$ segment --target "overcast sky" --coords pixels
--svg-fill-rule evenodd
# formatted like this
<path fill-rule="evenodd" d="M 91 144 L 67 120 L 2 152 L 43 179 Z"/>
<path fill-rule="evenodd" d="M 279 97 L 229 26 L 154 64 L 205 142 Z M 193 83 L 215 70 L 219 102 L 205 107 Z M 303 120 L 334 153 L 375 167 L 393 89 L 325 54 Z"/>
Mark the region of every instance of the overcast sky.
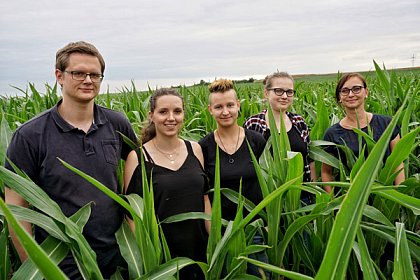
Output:
<path fill-rule="evenodd" d="M 35 83 L 37 90 L 44 91 L 44 83 L 54 83 L 55 52 L 69 42 L 83 40 L 93 43 L 104 56 L 106 63 L 105 78 L 100 91 L 117 91 L 125 86 L 129 88 L 132 79 L 138 88 L 155 87 L 197 83 L 201 80 L 210 81 L 220 77 L 236 79 L 253 77 L 260 78 L 277 70 L 287 71 L 291 74 L 344 72 L 368 70 L 373 68 L 373 59 L 389 68 L 413 66 L 411 57 L 415 55 L 414 66 L 420 66 L 420 0 L 373 0 L 369 1 L 353 0 L 258 1 L 252 0 L 228 1 L 213 0 L 209 1 L 161 0 L 149 1 L 130 0 L 112 1 L 45 1 L 2 0 L 0 4 L 0 94 L 17 94 L 17 90 L 9 85 L 25 89 L 29 82 Z"/>

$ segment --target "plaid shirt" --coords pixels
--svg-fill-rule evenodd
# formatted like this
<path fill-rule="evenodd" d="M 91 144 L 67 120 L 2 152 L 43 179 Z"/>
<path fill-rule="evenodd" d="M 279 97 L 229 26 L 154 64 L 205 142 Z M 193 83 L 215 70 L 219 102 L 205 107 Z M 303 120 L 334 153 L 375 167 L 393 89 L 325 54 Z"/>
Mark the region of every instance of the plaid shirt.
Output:
<path fill-rule="evenodd" d="M 268 122 L 265 116 L 267 109 L 262 110 L 264 111 L 252 116 L 246 120 L 243 126 L 244 128 L 253 130 L 258 132 L 262 134 L 267 141 L 270 136 L 270 129 L 268 126 Z M 286 115 L 288 116 L 291 121 L 293 126 L 296 128 L 303 142 L 306 143 L 308 150 L 309 154 L 309 147 L 310 141 L 309 130 L 307 125 L 303 117 L 297 114 L 286 111 Z M 308 155 L 303 155 L 304 163 L 304 181 L 311 181 L 310 172 L 310 168 L 309 164 L 310 160 Z"/>

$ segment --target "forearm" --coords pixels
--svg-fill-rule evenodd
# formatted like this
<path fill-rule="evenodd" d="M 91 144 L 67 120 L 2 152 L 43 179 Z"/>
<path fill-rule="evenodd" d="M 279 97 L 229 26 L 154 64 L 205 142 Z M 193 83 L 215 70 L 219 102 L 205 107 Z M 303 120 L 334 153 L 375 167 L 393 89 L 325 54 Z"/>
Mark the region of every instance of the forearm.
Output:
<path fill-rule="evenodd" d="M 24 248 L 21 244 L 18 238 L 13 230 L 9 224 L 9 230 L 12 241 L 13 244 L 15 248 L 22 263 L 28 258 L 28 256 Z M 20 221 L 22 227 L 32 236 L 33 236 L 32 231 L 32 224 L 28 222 Z"/>
<path fill-rule="evenodd" d="M 322 166 L 321 170 L 321 174 L 322 182 L 332 182 L 334 179 L 332 172 L 333 171 L 331 166 L 328 165 L 323 163 Z M 331 192 L 332 188 L 331 186 L 324 186 L 324 190 L 328 192 L 329 193 Z"/>
<path fill-rule="evenodd" d="M 205 195 L 204 197 L 205 213 L 209 215 L 213 214 L 212 213 L 211 204 L 208 195 Z M 211 229 L 211 221 L 209 220 L 205 220 L 205 225 L 207 233 L 210 233 Z"/>
<path fill-rule="evenodd" d="M 314 182 L 316 182 L 318 178 L 317 176 L 315 162 L 310 162 L 309 166 L 310 166 L 311 177 L 311 181 Z"/>
<path fill-rule="evenodd" d="M 397 176 L 394 181 L 395 185 L 399 185 L 403 182 L 405 181 L 405 177 L 404 164 L 402 163 L 397 167 L 396 171 L 400 171 L 399 172 Z"/>
<path fill-rule="evenodd" d="M 18 194 L 12 190 L 8 188 L 5 188 L 5 200 L 6 204 L 12 205 L 16 205 L 28 208 L 28 203 Z M 13 244 L 18 254 L 21 261 L 24 262 L 28 257 L 26 252 L 24 248 L 20 243 L 18 238 L 13 230 L 9 224 L 9 230 L 12 241 Z M 32 224 L 28 222 L 24 221 L 20 221 L 20 223 L 25 230 L 32 236 L 33 236 L 32 231 Z"/>

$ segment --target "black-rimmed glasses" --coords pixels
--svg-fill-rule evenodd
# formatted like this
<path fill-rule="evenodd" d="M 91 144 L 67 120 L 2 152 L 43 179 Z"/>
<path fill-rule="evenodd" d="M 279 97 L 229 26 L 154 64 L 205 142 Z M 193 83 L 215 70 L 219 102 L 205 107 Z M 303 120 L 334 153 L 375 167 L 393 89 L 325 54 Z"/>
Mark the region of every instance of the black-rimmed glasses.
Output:
<path fill-rule="evenodd" d="M 72 75 L 72 79 L 79 81 L 83 81 L 85 80 L 88 75 L 90 79 L 90 80 L 95 83 L 98 83 L 102 81 L 104 77 L 104 75 L 95 73 L 86 73 L 78 71 L 62 71 L 68 73 L 69 73 Z"/>
<path fill-rule="evenodd" d="M 344 96 L 347 96 L 350 92 L 350 91 L 354 94 L 359 94 L 362 90 L 365 87 L 361 86 L 354 86 L 351 88 L 343 88 L 340 90 L 340 94 Z"/>
<path fill-rule="evenodd" d="M 268 88 L 270 89 L 266 89 L 270 91 L 271 90 L 278 96 L 282 96 L 285 92 L 288 97 L 292 97 L 295 93 L 296 91 L 292 89 L 288 89 L 286 90 L 282 88 Z"/>

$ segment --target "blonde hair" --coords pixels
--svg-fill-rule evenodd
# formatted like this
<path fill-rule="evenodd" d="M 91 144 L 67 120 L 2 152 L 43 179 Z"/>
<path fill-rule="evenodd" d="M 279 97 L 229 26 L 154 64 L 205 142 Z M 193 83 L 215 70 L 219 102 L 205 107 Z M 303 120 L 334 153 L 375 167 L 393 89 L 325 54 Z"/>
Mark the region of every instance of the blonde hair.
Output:
<path fill-rule="evenodd" d="M 285 78 L 290 79 L 293 83 L 294 85 L 294 80 L 292 76 L 286 72 L 276 72 L 274 73 L 266 76 L 263 81 L 264 88 L 267 89 L 272 87 L 272 83 L 274 79 L 279 78 Z"/>
<path fill-rule="evenodd" d="M 224 92 L 234 88 L 233 83 L 231 80 L 225 79 L 220 79 L 213 81 L 208 87 L 210 93 L 220 92 Z"/>

